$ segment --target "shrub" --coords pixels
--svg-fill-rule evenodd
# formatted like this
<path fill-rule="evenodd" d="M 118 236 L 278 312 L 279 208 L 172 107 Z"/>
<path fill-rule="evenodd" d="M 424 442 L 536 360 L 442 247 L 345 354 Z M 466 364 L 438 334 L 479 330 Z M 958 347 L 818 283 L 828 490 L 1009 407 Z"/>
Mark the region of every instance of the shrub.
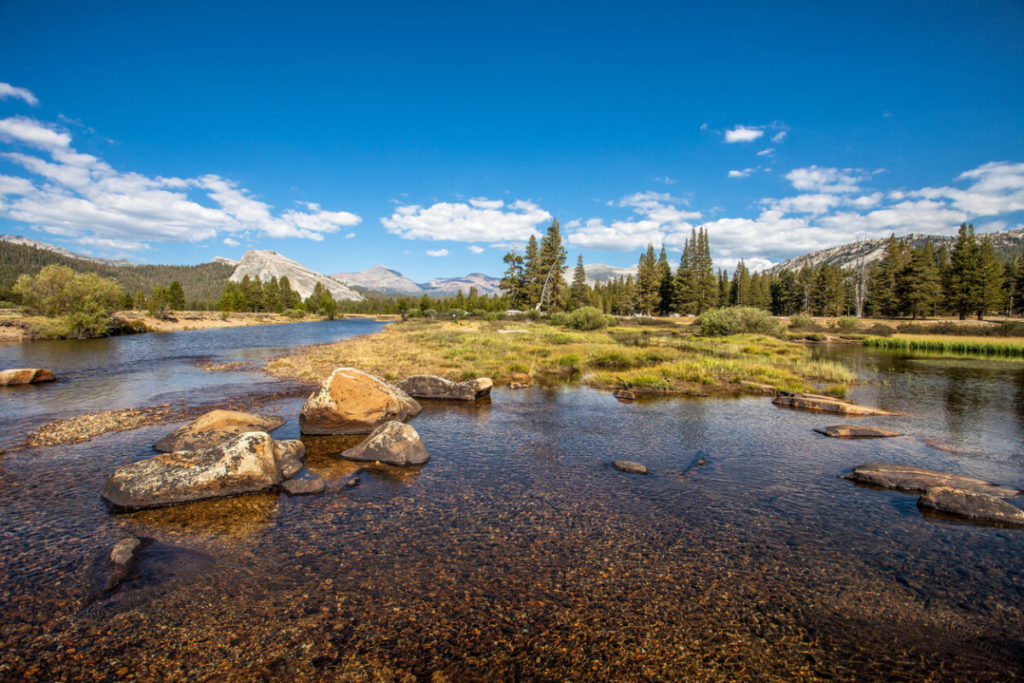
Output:
<path fill-rule="evenodd" d="M 562 367 L 566 367 L 570 368 L 574 371 L 579 371 L 581 364 L 581 359 L 579 355 L 575 354 L 567 354 L 555 360 L 555 364 Z"/>
<path fill-rule="evenodd" d="M 773 336 L 780 336 L 782 331 L 779 321 L 766 311 L 752 307 L 739 306 L 735 307 L 712 309 L 701 314 L 697 321 L 702 336 L 724 336 L 745 333 L 765 334 Z"/>
<path fill-rule="evenodd" d="M 790 329 L 801 331 L 820 331 L 821 327 L 817 324 L 811 316 L 800 314 L 790 316 Z"/>
<path fill-rule="evenodd" d="M 856 317 L 852 316 L 846 316 L 836 319 L 835 326 L 838 331 L 850 333 L 856 331 L 858 326 L 858 321 Z"/>
<path fill-rule="evenodd" d="M 562 312 L 557 312 L 551 314 L 548 319 L 549 323 L 556 326 L 568 326 L 568 313 Z"/>
<path fill-rule="evenodd" d="M 104 335 L 109 328 L 111 316 L 123 299 L 123 290 L 119 284 L 92 273 L 76 273 L 69 267 L 49 264 L 34 276 L 20 275 L 12 291 L 20 297 L 23 305 L 31 311 L 49 317 L 62 317 L 61 323 L 49 330 L 53 336 L 68 337 L 92 337 Z"/>
<path fill-rule="evenodd" d="M 299 319 L 305 316 L 305 312 L 295 309 L 286 309 L 282 314 L 283 316 L 294 319 Z"/>
<path fill-rule="evenodd" d="M 882 323 L 876 323 L 864 331 L 868 334 L 877 336 L 890 337 L 894 332 L 892 327 Z"/>
<path fill-rule="evenodd" d="M 593 330 L 602 329 L 614 322 L 614 318 L 606 315 L 597 308 L 588 306 L 577 309 L 568 314 L 566 324 L 568 327 L 579 330 Z"/>

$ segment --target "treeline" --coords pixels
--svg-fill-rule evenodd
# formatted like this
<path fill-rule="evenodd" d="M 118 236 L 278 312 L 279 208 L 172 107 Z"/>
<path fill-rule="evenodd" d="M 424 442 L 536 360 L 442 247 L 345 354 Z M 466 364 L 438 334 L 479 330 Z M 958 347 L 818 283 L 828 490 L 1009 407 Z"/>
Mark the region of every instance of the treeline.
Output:
<path fill-rule="evenodd" d="M 338 311 L 338 303 L 328 289 L 322 284 L 317 282 L 310 296 L 303 300 L 300 294 L 291 288 L 290 280 L 285 275 L 280 278 L 274 277 L 262 282 L 245 275 L 240 282 L 227 281 L 216 304 L 218 309 L 225 312 L 275 312 L 297 317 L 307 314 L 323 315 L 333 320 Z"/>
<path fill-rule="evenodd" d="M 116 266 L 67 257 L 44 249 L 0 241 L 0 300 L 17 302 L 12 295 L 12 288 L 20 275 L 34 275 L 47 265 L 67 266 L 80 273 L 93 273 L 117 283 L 127 292 L 133 295 L 140 290 L 147 299 L 159 288 L 168 288 L 172 282 L 177 281 L 183 289 L 187 307 L 191 309 L 202 310 L 213 308 L 235 267 L 221 263 L 209 263 L 192 266 L 154 265 Z"/>

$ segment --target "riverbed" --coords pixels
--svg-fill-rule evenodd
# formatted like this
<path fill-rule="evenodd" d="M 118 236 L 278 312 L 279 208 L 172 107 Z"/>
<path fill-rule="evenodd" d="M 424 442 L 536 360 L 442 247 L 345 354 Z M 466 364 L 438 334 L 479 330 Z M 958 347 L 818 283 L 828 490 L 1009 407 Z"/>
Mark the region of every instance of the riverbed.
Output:
<path fill-rule="evenodd" d="M 470 406 L 428 402 L 413 423 L 433 457 L 425 466 L 408 471 L 369 468 L 347 487 L 358 466 L 333 459 L 346 440 L 307 439 L 309 468 L 329 481 L 328 492 L 311 498 L 264 494 L 126 514 L 109 512 L 98 495 L 105 478 L 120 465 L 153 455 L 151 445 L 177 424 L 106 435 L 72 446 L 15 450 L 0 457 L 0 679 L 186 679 L 583 680 L 693 679 L 1010 680 L 1024 673 L 1024 531 L 967 524 L 921 515 L 914 496 L 859 487 L 836 476 L 868 460 L 885 460 L 945 469 L 1024 488 L 1024 364 L 995 361 L 919 359 L 847 346 L 818 351 L 856 367 L 863 380 L 850 398 L 904 414 L 857 421 L 905 432 L 897 440 L 833 441 L 811 431 L 842 419 L 778 408 L 765 398 L 616 401 L 609 393 L 568 385 L 494 391 L 491 400 Z M 62 382 L 2 393 L 3 427 L 10 432 L 36 421 L 94 409 L 168 403 L 198 394 L 209 402 L 273 382 L 256 370 L 205 373 L 196 362 L 257 362 L 281 348 L 375 330 L 366 326 L 328 331 L 296 323 L 253 343 L 268 327 L 196 332 L 164 348 L 158 334 L 107 341 L 155 340 L 152 346 L 30 347 L 37 365 L 53 366 Z M 97 557 L 125 534 L 154 538 L 137 578 L 110 595 L 98 590 Z M 298 438 L 299 397 L 263 406 L 289 419 L 274 438 Z M 651 468 L 646 477 L 617 472 L 610 462 L 636 459 Z M 0 346 L 2 365 L 16 352 Z"/>

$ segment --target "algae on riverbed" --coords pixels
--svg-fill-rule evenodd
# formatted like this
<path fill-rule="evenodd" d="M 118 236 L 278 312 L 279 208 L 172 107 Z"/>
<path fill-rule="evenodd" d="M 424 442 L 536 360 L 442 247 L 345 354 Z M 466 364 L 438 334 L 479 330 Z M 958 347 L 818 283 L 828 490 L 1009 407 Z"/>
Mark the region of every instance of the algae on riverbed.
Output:
<path fill-rule="evenodd" d="M 812 360 L 806 347 L 759 334 L 712 338 L 692 336 L 688 326 L 618 327 L 585 332 L 568 330 L 542 322 L 511 321 L 427 322 L 392 324 L 375 335 L 358 337 L 327 345 L 306 347 L 274 359 L 265 369 L 274 376 L 305 381 L 319 381 L 339 366 L 353 366 L 392 380 L 415 374 L 436 374 L 456 381 L 485 375 L 501 383 L 527 375 L 532 379 L 571 378 L 592 386 L 609 388 L 626 387 L 648 393 L 756 393 L 767 389 L 797 391 L 828 385 L 840 392 L 857 378 L 851 371 L 836 362 Z"/>

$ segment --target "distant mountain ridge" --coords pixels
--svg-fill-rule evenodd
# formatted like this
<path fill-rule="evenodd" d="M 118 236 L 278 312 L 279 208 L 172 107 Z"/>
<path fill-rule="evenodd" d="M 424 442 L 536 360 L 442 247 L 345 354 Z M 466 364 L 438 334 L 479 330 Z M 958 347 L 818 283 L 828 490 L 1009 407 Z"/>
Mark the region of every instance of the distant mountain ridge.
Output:
<path fill-rule="evenodd" d="M 89 256 L 72 252 L 59 246 L 34 240 L 18 235 L 5 234 L 0 236 L 0 241 L 18 245 L 32 247 L 52 252 L 64 257 L 76 259 L 93 263 L 120 267 L 135 266 L 140 265 L 126 259 L 106 259 Z"/>
<path fill-rule="evenodd" d="M 480 295 L 500 293 L 500 279 L 480 273 L 472 273 L 463 277 L 445 278 L 435 278 L 425 283 L 417 283 L 396 270 L 382 265 L 376 265 L 363 271 L 334 273 L 331 277 L 362 288 L 388 294 L 397 294 L 411 296 L 450 296 L 462 292 L 467 295 L 474 286 Z"/>
<path fill-rule="evenodd" d="M 584 271 L 588 285 L 593 286 L 598 283 L 602 284 L 614 279 L 630 277 L 636 278 L 637 272 L 637 266 L 619 267 L 596 263 L 594 264 L 584 264 Z M 571 280 L 572 276 L 571 269 L 567 274 L 567 279 Z"/>
<path fill-rule="evenodd" d="M 241 283 L 245 276 L 265 282 L 274 277 L 287 277 L 292 289 L 304 298 L 309 297 L 318 282 L 328 289 L 336 301 L 361 301 L 364 297 L 348 285 L 336 279 L 319 273 L 297 262 L 287 258 L 273 251 L 265 250 L 250 250 L 245 253 L 228 280 Z"/>
<path fill-rule="evenodd" d="M 866 267 L 883 257 L 888 237 L 845 244 L 801 255 L 779 263 L 764 271 L 768 274 L 774 274 L 784 270 L 797 271 L 807 266 L 818 267 L 826 263 L 845 268 L 862 264 Z M 989 237 L 998 256 L 1005 258 L 1024 253 L 1024 227 L 1007 231 L 988 233 L 976 233 L 979 239 L 983 236 Z M 912 233 L 898 238 L 909 243 L 911 247 L 920 248 L 930 242 L 936 250 L 946 245 L 951 250 L 956 241 L 956 236 L 934 235 L 919 233 Z"/>

